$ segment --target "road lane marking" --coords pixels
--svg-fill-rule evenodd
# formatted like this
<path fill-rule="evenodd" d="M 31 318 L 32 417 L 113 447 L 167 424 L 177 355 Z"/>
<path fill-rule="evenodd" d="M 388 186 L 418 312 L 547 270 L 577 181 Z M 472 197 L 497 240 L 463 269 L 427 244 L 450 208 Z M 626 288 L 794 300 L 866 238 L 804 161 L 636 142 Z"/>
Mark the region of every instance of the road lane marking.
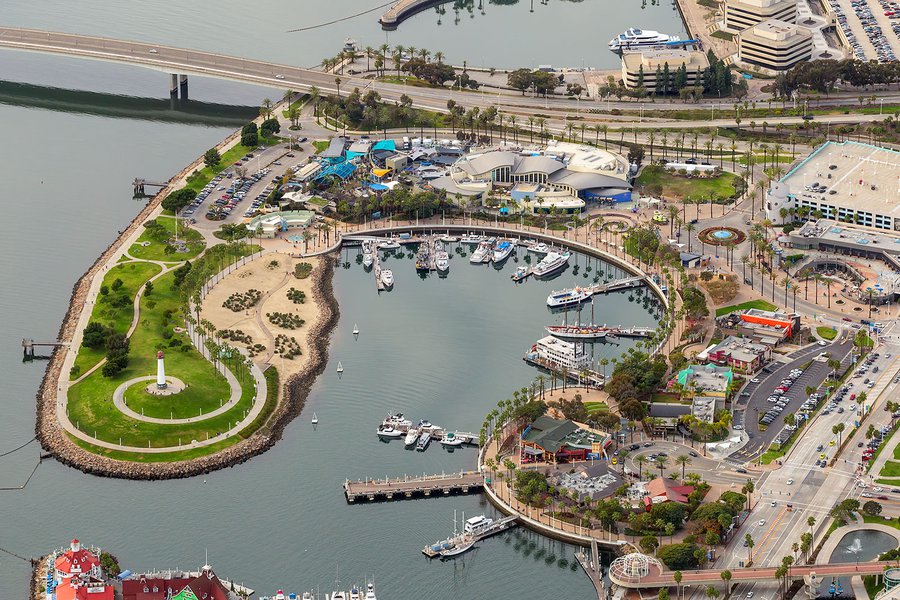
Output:
<path fill-rule="evenodd" d="M 772 535 L 786 513 L 788 512 L 786 508 L 782 508 L 781 511 L 765 534 L 761 541 L 758 549 L 754 554 L 754 558 L 755 558 L 761 555 L 770 541 Z"/>

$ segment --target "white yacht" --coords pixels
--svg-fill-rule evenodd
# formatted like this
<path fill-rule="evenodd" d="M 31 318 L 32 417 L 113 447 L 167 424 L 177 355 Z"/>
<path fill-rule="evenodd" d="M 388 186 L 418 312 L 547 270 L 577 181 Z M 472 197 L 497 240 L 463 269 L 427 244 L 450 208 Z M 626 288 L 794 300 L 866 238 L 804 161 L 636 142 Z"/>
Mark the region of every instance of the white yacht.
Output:
<path fill-rule="evenodd" d="M 482 534 L 492 526 L 495 521 L 482 515 L 476 517 L 472 517 L 465 521 L 464 532 L 465 533 L 473 535 L 478 535 Z"/>
<path fill-rule="evenodd" d="M 485 237 L 480 235 L 470 234 L 466 234 L 460 238 L 461 243 L 465 244 L 476 245 L 484 241 Z"/>
<path fill-rule="evenodd" d="M 499 239 L 493 249 L 492 260 L 495 263 L 501 263 L 507 259 L 515 248 L 515 244 L 511 241 L 506 239 Z"/>
<path fill-rule="evenodd" d="M 389 425 L 382 425 L 377 429 L 377 433 L 378 437 L 385 439 L 395 439 L 403 437 L 404 433 L 401 431 Z"/>
<path fill-rule="evenodd" d="M 391 288 L 394 283 L 394 279 L 392 271 L 390 269 L 386 269 L 381 271 L 381 281 L 383 285 L 387 288 Z"/>
<path fill-rule="evenodd" d="M 440 240 L 445 243 L 450 243 L 457 242 L 458 238 L 454 236 L 453 236 L 448 233 L 440 237 Z"/>
<path fill-rule="evenodd" d="M 397 413 L 395 414 L 389 414 L 387 418 L 384 419 L 382 425 L 386 426 L 390 426 L 396 429 L 409 429 L 412 425 L 412 421 L 404 417 L 403 413 Z"/>
<path fill-rule="evenodd" d="M 366 252 L 363 256 L 363 264 L 364 268 L 368 269 L 372 267 L 374 263 L 374 257 L 372 253 Z"/>
<path fill-rule="evenodd" d="M 662 45 L 672 42 L 680 41 L 679 36 L 671 35 L 650 30 L 643 30 L 635 28 L 630 28 L 609 41 L 608 47 L 612 52 L 620 52 L 628 50 Z"/>
<path fill-rule="evenodd" d="M 455 557 L 464 553 L 470 550 L 475 546 L 475 539 L 468 540 L 467 538 L 459 541 L 449 548 L 440 551 L 440 555 L 442 559 Z"/>
<path fill-rule="evenodd" d="M 331 595 L 330 596 L 330 600 L 347 600 L 347 597 L 345 592 L 341 591 L 333 591 Z"/>
<path fill-rule="evenodd" d="M 397 241 L 392 239 L 390 240 L 386 240 L 378 243 L 377 247 L 382 250 L 391 250 L 400 248 L 400 243 Z"/>
<path fill-rule="evenodd" d="M 592 296 L 591 290 L 579 287 L 572 288 L 558 291 L 553 291 L 548 295 L 547 302 L 547 306 L 551 308 L 559 308 L 578 305 L 590 299 Z"/>
<path fill-rule="evenodd" d="M 349 600 L 362 600 L 362 594 L 359 588 L 354 585 L 351 589 L 349 593 Z"/>
<path fill-rule="evenodd" d="M 546 254 L 550 251 L 550 247 L 545 243 L 541 242 L 542 243 L 534 243 L 528 246 L 527 249 L 528 251 L 539 254 Z"/>
<path fill-rule="evenodd" d="M 440 442 L 441 445 L 447 447 L 459 447 L 463 445 L 463 439 L 459 437 L 453 432 L 448 432 L 444 434 Z"/>
<path fill-rule="evenodd" d="M 446 251 L 436 252 L 435 259 L 435 264 L 438 271 L 443 272 L 448 271 L 449 267 L 449 255 Z"/>
<path fill-rule="evenodd" d="M 367 588 L 365 596 L 365 600 L 377 600 L 376 596 L 374 592 L 374 586 L 371 582 L 367 584 Z"/>
<path fill-rule="evenodd" d="M 419 433 L 417 429 L 410 428 L 406 434 L 404 441 L 405 446 L 410 447 L 416 444 L 419 436 Z"/>
<path fill-rule="evenodd" d="M 486 258 L 490 256 L 490 252 L 492 251 L 492 247 L 490 243 L 482 241 L 478 246 L 473 252 L 470 258 L 470 263 L 477 264 L 484 262 Z"/>
<path fill-rule="evenodd" d="M 570 257 L 570 252 L 564 252 L 561 254 L 551 250 L 533 269 L 533 275 L 540 277 L 549 275 L 563 268 L 567 263 Z"/>

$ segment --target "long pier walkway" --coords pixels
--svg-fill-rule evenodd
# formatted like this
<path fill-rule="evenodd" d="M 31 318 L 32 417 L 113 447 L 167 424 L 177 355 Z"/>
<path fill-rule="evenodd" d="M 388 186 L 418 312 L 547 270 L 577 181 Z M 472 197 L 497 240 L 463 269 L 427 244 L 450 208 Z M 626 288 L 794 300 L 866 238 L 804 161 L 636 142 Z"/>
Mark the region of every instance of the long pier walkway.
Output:
<path fill-rule="evenodd" d="M 474 471 L 462 471 L 458 473 L 388 479 L 357 481 L 346 480 L 343 486 L 347 503 L 354 503 L 360 501 L 382 501 L 456 494 L 469 494 L 479 492 L 484 488 L 484 478 L 481 472 Z"/>

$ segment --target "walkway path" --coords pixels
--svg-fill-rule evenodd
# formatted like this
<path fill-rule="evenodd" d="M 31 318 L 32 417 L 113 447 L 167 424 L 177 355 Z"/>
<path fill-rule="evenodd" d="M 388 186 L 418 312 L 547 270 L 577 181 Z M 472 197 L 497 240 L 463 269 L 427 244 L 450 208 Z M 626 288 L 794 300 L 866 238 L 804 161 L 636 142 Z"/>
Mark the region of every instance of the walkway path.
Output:
<path fill-rule="evenodd" d="M 228 411 L 241 400 L 242 390 L 237 380 L 231 372 L 226 370 L 225 375 L 230 388 L 230 400 L 217 409 L 206 414 L 201 414 L 194 417 L 174 419 L 169 419 L 149 417 L 138 413 L 127 406 L 124 396 L 126 390 L 134 384 L 144 381 L 157 380 L 155 375 L 134 378 L 123 383 L 114 390 L 113 399 L 114 405 L 120 412 L 133 419 L 140 421 L 158 424 L 169 425 L 189 424 L 199 422 L 213 418 Z"/>

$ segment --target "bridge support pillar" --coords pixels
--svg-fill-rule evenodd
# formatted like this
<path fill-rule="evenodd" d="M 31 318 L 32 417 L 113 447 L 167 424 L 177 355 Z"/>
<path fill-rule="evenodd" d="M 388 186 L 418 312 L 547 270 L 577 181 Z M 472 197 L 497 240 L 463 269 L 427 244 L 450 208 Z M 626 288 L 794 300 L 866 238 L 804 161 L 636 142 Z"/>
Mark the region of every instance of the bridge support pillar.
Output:
<path fill-rule="evenodd" d="M 808 575 L 804 576 L 804 580 L 806 595 L 807 599 L 813 600 L 819 596 L 819 589 L 822 583 L 822 577 L 816 575 L 815 571 L 811 571 Z"/>
<path fill-rule="evenodd" d="M 178 100 L 178 93 L 179 83 L 177 74 L 171 74 L 170 95 L 170 99 L 174 100 Z"/>
<path fill-rule="evenodd" d="M 183 101 L 188 99 L 188 76 L 183 74 L 179 76 L 180 78 L 179 89 L 180 87 L 180 99 Z"/>

